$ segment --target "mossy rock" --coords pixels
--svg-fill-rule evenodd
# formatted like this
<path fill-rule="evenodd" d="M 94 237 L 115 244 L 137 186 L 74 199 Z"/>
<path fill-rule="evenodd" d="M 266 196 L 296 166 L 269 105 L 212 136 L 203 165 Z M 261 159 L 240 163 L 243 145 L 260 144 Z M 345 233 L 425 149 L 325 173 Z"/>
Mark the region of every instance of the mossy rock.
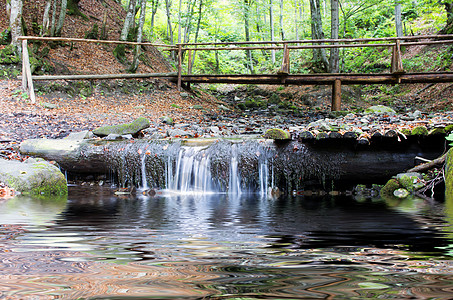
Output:
<path fill-rule="evenodd" d="M 396 113 L 392 108 L 382 105 L 375 105 L 377 106 L 372 106 L 366 109 L 365 110 L 365 114 L 386 114 L 395 115 Z"/>
<path fill-rule="evenodd" d="M 93 130 L 93 133 L 98 136 L 107 136 L 110 134 L 126 135 L 129 134 L 136 136 L 140 131 L 149 127 L 150 123 L 148 119 L 143 117 L 141 117 L 130 123 L 117 125 L 108 126 L 104 126 L 97 129 Z"/>
<path fill-rule="evenodd" d="M 381 197 L 386 198 L 393 198 L 394 196 L 394 191 L 402 187 L 397 179 L 392 178 L 392 179 L 389 180 L 381 190 L 380 193 Z"/>
<path fill-rule="evenodd" d="M 268 129 L 264 135 L 262 136 L 267 139 L 282 140 L 287 140 L 291 139 L 291 137 L 290 133 L 284 130 L 278 128 L 274 128 L 272 129 Z"/>
<path fill-rule="evenodd" d="M 66 195 L 68 191 L 66 178 L 61 172 L 59 168 L 42 159 L 35 159 L 31 158 L 24 162 L 11 161 L 0 159 L 0 181 L 5 182 L 10 187 L 26 195 Z"/>
<path fill-rule="evenodd" d="M 428 135 L 428 129 L 424 126 L 416 126 L 418 127 L 413 128 L 411 132 L 411 135 Z"/>
<path fill-rule="evenodd" d="M 422 179 L 422 175 L 418 173 L 413 172 L 411 173 L 402 173 L 397 175 L 396 178 L 399 182 L 401 186 L 410 192 L 412 192 L 418 189 L 424 185 L 420 186 L 419 184 L 421 177 Z"/>

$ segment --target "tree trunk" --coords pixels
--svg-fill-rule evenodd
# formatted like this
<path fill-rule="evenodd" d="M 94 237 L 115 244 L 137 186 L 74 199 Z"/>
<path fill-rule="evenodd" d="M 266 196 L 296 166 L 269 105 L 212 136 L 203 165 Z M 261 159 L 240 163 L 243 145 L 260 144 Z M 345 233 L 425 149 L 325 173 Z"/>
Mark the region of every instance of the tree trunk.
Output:
<path fill-rule="evenodd" d="M 202 16 L 203 0 L 199 0 L 198 18 L 196 30 L 195 34 L 194 43 L 197 43 L 198 39 L 199 31 L 201 23 Z M 196 51 L 193 51 L 193 57 L 191 63 L 190 68 L 191 70 L 193 66 L 195 61 L 196 55 Z"/>
<path fill-rule="evenodd" d="M 442 3 L 444 4 L 447 16 L 446 24 L 444 28 L 441 31 L 441 33 L 445 34 L 449 34 L 453 33 L 453 2 L 450 1 L 452 0 L 447 0 Z"/>
<path fill-rule="evenodd" d="M 43 16 L 42 28 L 41 29 L 40 36 L 44 36 L 48 35 L 49 28 L 50 22 L 49 16 L 52 3 L 52 0 L 47 0 L 46 3 Z"/>
<path fill-rule="evenodd" d="M 294 24 L 295 28 L 296 40 L 299 40 L 299 31 L 298 24 L 299 26 L 298 13 L 298 4 L 297 0 L 295 0 L 294 7 L 295 8 L 294 15 Z"/>
<path fill-rule="evenodd" d="M 324 34 L 322 28 L 322 21 L 320 7 L 320 0 L 310 0 L 311 18 L 312 18 L 311 22 L 312 40 L 320 39 L 324 39 Z M 313 66 L 315 72 L 327 72 L 329 65 L 327 58 L 325 49 L 319 48 L 313 48 Z"/>
<path fill-rule="evenodd" d="M 182 23 L 181 25 L 182 19 L 182 0 L 179 0 L 178 20 L 178 44 L 180 44 L 182 40 Z"/>
<path fill-rule="evenodd" d="M 284 40 L 285 40 L 285 34 L 283 26 L 283 8 L 284 8 L 283 4 L 283 0 L 280 0 L 280 12 L 279 19 L 280 27 L 281 39 Z"/>
<path fill-rule="evenodd" d="M 338 0 L 331 0 L 331 38 L 334 39 L 338 39 L 339 37 L 339 5 Z M 330 53 L 330 72 L 333 73 L 339 73 L 339 48 L 331 48 Z"/>
<path fill-rule="evenodd" d="M 183 41 L 184 43 L 188 43 L 190 38 L 190 33 L 192 26 L 192 21 L 194 13 L 193 13 L 195 5 L 196 5 L 196 0 L 192 1 L 194 2 L 188 1 L 187 10 L 186 25 L 184 28 L 184 36 Z"/>
<path fill-rule="evenodd" d="M 57 1 L 59 0 L 54 0 L 52 10 L 52 16 L 51 23 L 50 36 L 55 36 L 56 19 L 57 5 Z"/>
<path fill-rule="evenodd" d="M 143 30 L 146 14 L 146 0 L 140 0 L 140 11 L 139 24 L 137 36 L 137 42 L 140 43 L 142 42 Z M 141 45 L 136 45 L 136 49 L 132 65 L 130 69 L 131 72 L 135 73 L 138 67 L 141 47 Z"/>
<path fill-rule="evenodd" d="M 135 14 L 136 0 L 129 0 L 128 10 L 127 13 L 122 30 L 120 37 L 121 42 L 122 41 L 126 41 L 128 36 L 129 30 L 130 32 L 131 25 L 134 21 Z"/>
<path fill-rule="evenodd" d="M 23 5 L 22 0 L 11 0 L 10 3 L 10 16 L 9 23 L 11 30 L 11 39 L 12 37 L 11 43 L 15 48 L 16 53 L 19 57 L 22 53 L 21 48 L 21 43 L 17 38 L 22 35 L 22 11 Z"/>
<path fill-rule="evenodd" d="M 159 0 L 152 0 L 151 5 L 151 24 L 150 28 L 151 36 L 155 35 L 154 34 L 154 29 L 155 15 L 156 15 L 159 3 Z"/>
<path fill-rule="evenodd" d="M 395 7 L 395 18 L 396 36 L 398 37 L 402 37 L 403 35 L 403 31 L 401 13 L 401 3 L 397 0 Z"/>
<path fill-rule="evenodd" d="M 244 0 L 244 23 L 245 35 L 245 39 L 246 41 L 250 41 L 250 30 L 249 26 L 250 10 L 250 4 L 249 0 Z M 249 71 L 253 74 L 254 72 L 253 62 L 252 58 L 252 54 L 251 50 L 246 50 L 247 59 L 248 63 L 247 63 Z"/>
<path fill-rule="evenodd" d="M 270 31 L 270 35 L 271 41 L 274 41 L 274 31 L 273 14 L 273 0 L 270 0 L 269 3 L 269 13 Z M 276 60 L 275 55 L 275 50 L 271 50 L 271 56 L 272 62 L 274 65 Z"/>
<path fill-rule="evenodd" d="M 166 4 L 167 25 L 167 37 L 170 41 L 171 46 L 172 45 L 174 44 L 173 35 L 173 31 L 171 21 L 171 9 L 170 11 L 171 5 L 171 0 L 165 0 Z"/>
<path fill-rule="evenodd" d="M 67 1 L 69 0 L 62 0 L 61 5 L 59 17 L 55 32 L 56 37 L 57 36 L 61 36 L 61 32 L 63 27 L 66 14 L 67 6 Z"/>

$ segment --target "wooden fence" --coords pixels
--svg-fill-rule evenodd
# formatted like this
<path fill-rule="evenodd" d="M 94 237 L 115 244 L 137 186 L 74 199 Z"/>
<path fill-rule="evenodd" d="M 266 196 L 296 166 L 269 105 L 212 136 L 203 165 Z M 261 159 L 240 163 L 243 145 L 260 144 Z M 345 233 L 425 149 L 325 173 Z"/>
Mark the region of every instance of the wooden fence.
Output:
<path fill-rule="evenodd" d="M 332 86 L 332 110 L 339 110 L 341 105 L 341 84 L 391 84 L 424 82 L 428 83 L 437 82 L 453 82 L 453 72 L 406 73 L 402 61 L 402 47 L 407 47 L 421 45 L 444 45 L 453 43 L 453 35 L 425 35 L 419 36 L 355 39 L 335 39 L 313 40 L 233 42 L 201 43 L 192 43 L 178 44 L 174 46 L 162 44 L 96 40 L 69 38 L 35 37 L 26 36 L 18 38 L 22 40 L 23 50 L 23 62 L 22 85 L 24 90 L 28 90 L 31 102 L 36 102 L 33 87 L 33 80 L 63 80 L 138 78 L 146 78 L 159 77 L 177 81 L 178 89 L 182 88 L 183 83 L 231 83 L 294 84 L 298 85 L 309 84 L 326 84 Z M 57 75 L 31 76 L 29 57 L 27 47 L 27 40 L 54 42 L 75 42 L 108 44 L 149 45 L 159 48 L 163 51 L 175 51 L 177 55 L 177 71 L 168 73 L 82 75 Z M 326 49 L 339 48 L 363 48 L 365 47 L 380 47 L 392 49 L 391 65 L 389 73 L 359 74 L 342 73 L 304 74 L 291 74 L 290 52 L 295 50 L 322 48 Z M 251 51 L 254 50 L 283 50 L 283 56 L 280 69 L 276 74 L 242 74 L 220 75 L 192 74 L 192 54 L 198 51 Z M 187 69 L 183 71 L 183 59 L 187 51 Z"/>

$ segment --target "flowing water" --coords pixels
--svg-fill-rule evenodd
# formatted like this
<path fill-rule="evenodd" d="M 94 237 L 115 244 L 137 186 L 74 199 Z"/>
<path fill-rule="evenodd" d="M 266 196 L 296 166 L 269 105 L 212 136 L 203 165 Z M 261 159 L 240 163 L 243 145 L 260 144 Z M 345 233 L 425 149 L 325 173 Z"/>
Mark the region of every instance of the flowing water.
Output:
<path fill-rule="evenodd" d="M 19 197 L 0 201 L 0 299 L 45 299 L 62 298 L 75 299 L 180 298 L 197 299 L 211 298 L 226 299 L 311 299 L 422 298 L 449 299 L 453 298 L 453 199 L 432 203 L 416 198 L 399 201 L 385 201 L 379 198 L 325 197 L 290 196 L 273 198 L 260 191 L 253 193 L 181 193 L 159 192 L 154 196 L 139 192 L 135 195 L 115 193 L 113 188 L 70 186 L 68 198 L 38 199 Z M 197 161 L 186 161 L 185 167 L 197 163 L 196 172 L 204 173 L 202 166 L 210 157 Z M 198 179 L 194 187 L 204 189 L 207 185 Z M 186 182 L 176 180 L 170 183 L 176 186 Z M 260 176 L 272 173 L 263 168 Z"/>

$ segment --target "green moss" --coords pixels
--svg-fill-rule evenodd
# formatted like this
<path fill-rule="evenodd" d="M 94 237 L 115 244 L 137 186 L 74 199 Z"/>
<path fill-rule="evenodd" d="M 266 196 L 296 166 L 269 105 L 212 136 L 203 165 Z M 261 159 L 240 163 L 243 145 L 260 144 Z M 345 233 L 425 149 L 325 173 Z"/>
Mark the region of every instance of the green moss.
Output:
<path fill-rule="evenodd" d="M 453 131 L 453 124 L 449 125 L 448 124 L 445 128 L 445 132 L 448 133 L 452 131 Z"/>
<path fill-rule="evenodd" d="M 262 136 L 267 139 L 282 140 L 287 140 L 291 139 L 291 137 L 290 133 L 284 130 L 276 128 L 272 128 L 274 129 L 268 129 L 264 135 Z"/>
<path fill-rule="evenodd" d="M 400 182 L 396 179 L 393 178 L 389 180 L 381 190 L 380 193 L 381 197 L 386 198 L 392 198 L 394 197 L 393 192 L 398 189 L 401 188 Z"/>
<path fill-rule="evenodd" d="M 433 135 L 444 134 L 446 133 L 444 128 L 435 128 L 429 131 L 429 135 Z"/>
<path fill-rule="evenodd" d="M 451 199 L 452 202 L 453 200 L 453 150 L 451 149 L 450 149 L 447 154 L 446 162 L 445 175 L 446 196 L 446 199 Z"/>
<path fill-rule="evenodd" d="M 110 134 L 117 134 L 122 135 L 131 134 L 133 135 L 137 133 L 141 130 L 149 127 L 150 123 L 148 119 L 143 117 L 141 117 L 137 119 L 130 123 L 117 125 L 108 126 L 104 126 L 94 130 L 93 131 L 94 134 L 100 136 L 106 136 Z"/>
<path fill-rule="evenodd" d="M 406 189 L 407 191 L 412 192 L 414 189 L 414 177 L 408 176 L 409 175 L 404 175 L 400 177 L 399 180 L 400 185 Z"/>
<path fill-rule="evenodd" d="M 20 62 L 21 61 L 20 57 L 16 55 L 15 48 L 14 46 L 10 45 L 9 45 L 4 48 L 0 50 L 0 64 L 16 64 Z"/>
<path fill-rule="evenodd" d="M 125 45 L 123 44 L 118 44 L 113 51 L 113 55 L 116 57 L 119 62 L 124 64 L 126 61 L 125 49 Z"/>
<path fill-rule="evenodd" d="M 413 128 L 411 132 L 411 135 L 428 135 L 428 131 L 426 127 L 422 126 L 418 126 L 414 128 Z"/>
<path fill-rule="evenodd" d="M 400 131 L 405 135 L 411 135 L 411 130 L 407 128 L 404 128 Z"/>

